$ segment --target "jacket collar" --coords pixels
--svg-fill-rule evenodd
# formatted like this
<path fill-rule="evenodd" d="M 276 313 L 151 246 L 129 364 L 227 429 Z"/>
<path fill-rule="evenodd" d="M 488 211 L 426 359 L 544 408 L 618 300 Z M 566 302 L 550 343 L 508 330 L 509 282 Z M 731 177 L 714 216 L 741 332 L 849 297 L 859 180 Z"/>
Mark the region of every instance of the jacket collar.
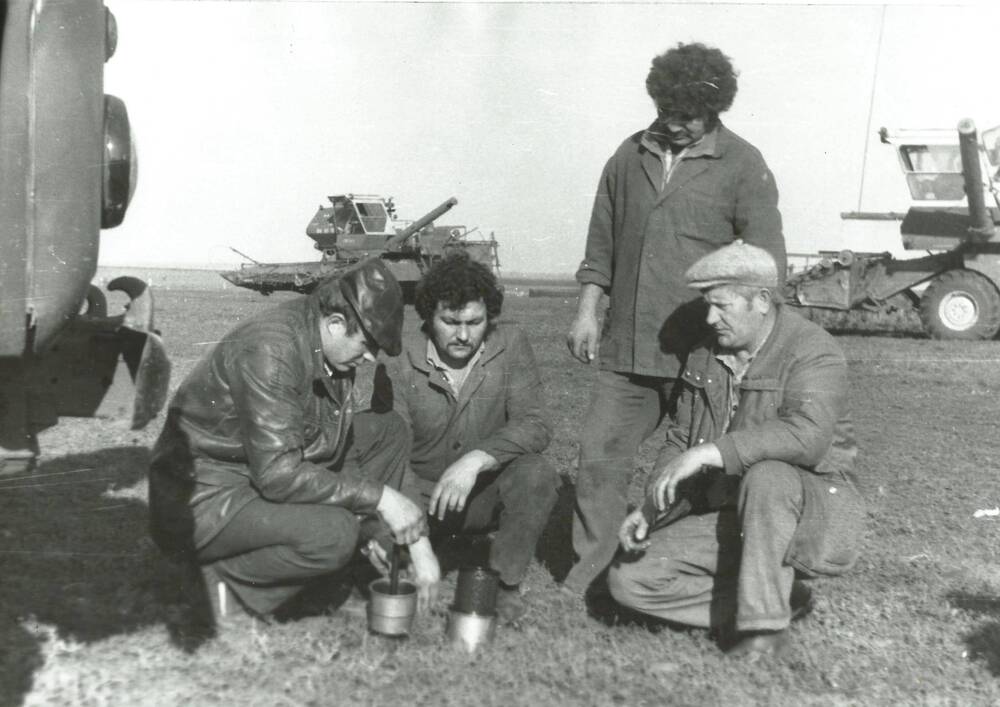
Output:
<path fill-rule="evenodd" d="M 677 156 L 681 159 L 694 159 L 700 157 L 720 157 L 724 152 L 727 131 L 720 122 L 713 130 L 705 134 L 699 142 L 681 151 Z M 641 147 L 662 159 L 668 148 L 663 147 L 656 138 L 653 129 L 656 124 L 655 120 L 641 135 L 639 143 Z"/>
<path fill-rule="evenodd" d="M 704 387 L 712 372 L 724 365 L 717 359 L 714 338 L 709 338 L 704 341 L 692 351 L 685 366 L 682 376 L 688 383 L 697 387 Z M 786 308 L 779 303 L 772 329 L 766 339 L 755 353 L 745 373 L 745 378 L 751 376 L 757 364 L 761 361 L 766 361 L 772 351 L 778 346 L 783 335 L 782 331 L 788 316 Z"/>

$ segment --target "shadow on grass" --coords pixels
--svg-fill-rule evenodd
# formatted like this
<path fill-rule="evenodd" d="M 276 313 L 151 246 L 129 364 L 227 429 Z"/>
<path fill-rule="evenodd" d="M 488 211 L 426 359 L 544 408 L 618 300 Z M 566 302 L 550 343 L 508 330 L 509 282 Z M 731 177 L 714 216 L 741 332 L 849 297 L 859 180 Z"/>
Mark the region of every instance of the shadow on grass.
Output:
<path fill-rule="evenodd" d="M 89 643 L 161 622 L 174 623 L 169 598 L 162 589 L 177 585 L 171 579 L 171 569 L 148 539 L 145 493 L 138 485 L 145 477 L 150 457 L 145 447 L 123 447 L 58 458 L 41 464 L 32 475 L 0 479 L 4 511 L 0 519 L 0 558 L 3 566 L 0 599 L 0 704 L 18 704 L 31 687 L 34 671 L 43 664 L 44 626 L 54 626 L 60 639 Z M 188 650 L 200 642 L 187 639 Z"/>
<path fill-rule="evenodd" d="M 995 676 L 1000 675 L 1000 596 L 954 592 L 945 597 L 953 607 L 986 617 L 992 618 L 963 637 L 970 653 L 970 658 L 984 661 L 988 670 Z"/>

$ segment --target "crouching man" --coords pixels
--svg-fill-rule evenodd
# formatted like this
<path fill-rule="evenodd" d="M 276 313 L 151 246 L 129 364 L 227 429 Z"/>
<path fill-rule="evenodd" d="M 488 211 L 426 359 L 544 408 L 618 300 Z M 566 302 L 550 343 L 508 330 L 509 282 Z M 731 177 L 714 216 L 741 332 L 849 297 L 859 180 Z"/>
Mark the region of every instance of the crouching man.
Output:
<path fill-rule="evenodd" d="M 411 439 L 401 417 L 393 413 L 354 412 L 352 394 L 356 366 L 372 361 L 380 348 L 392 357 L 400 352 L 403 305 L 400 285 L 380 260 L 372 258 L 335 279 L 324 280 L 314 292 L 248 319 L 229 332 L 194 368 L 175 393 L 164 428 L 153 450 L 150 477 L 151 532 L 155 541 L 168 555 L 196 560 L 204 570 L 213 599 L 220 580 L 249 613 L 263 616 L 273 612 L 302 588 L 308 580 L 346 566 L 362 543 L 390 532 L 396 541 L 409 546 L 420 602 L 425 606 L 433 600 L 440 571 L 429 542 L 424 511 L 398 491 L 406 468 Z"/>
<path fill-rule="evenodd" d="M 413 434 L 411 461 L 418 493 L 427 505 L 432 537 L 480 533 L 497 529 L 490 548 L 490 564 L 500 577 L 497 609 L 502 621 L 511 622 L 521 617 L 527 610 L 519 588 L 557 496 L 558 474 L 540 454 L 550 442 L 551 431 L 544 409 L 540 377 L 529 341 L 519 329 L 498 325 L 503 296 L 490 269 L 459 252 L 433 264 L 417 285 L 415 306 L 422 321 L 422 336 L 409 343 L 390 377 L 395 387 L 391 404 L 410 422 Z"/>
<path fill-rule="evenodd" d="M 794 615 L 806 611 L 811 602 L 809 589 L 795 578 L 838 575 L 853 565 L 864 513 L 852 478 L 856 448 L 847 407 L 847 369 L 844 356 L 830 334 L 781 305 L 775 292 L 778 282 L 774 260 L 766 251 L 738 241 L 698 260 L 685 274 L 690 287 L 700 290 L 708 307 L 707 322 L 714 330 L 713 340 L 692 351 L 683 370 L 677 416 L 650 480 L 646 505 L 628 515 L 618 535 L 625 551 L 609 572 L 610 593 L 624 606 L 679 624 L 711 628 L 734 637 L 732 653 L 784 653 L 789 647 L 787 628 Z"/>

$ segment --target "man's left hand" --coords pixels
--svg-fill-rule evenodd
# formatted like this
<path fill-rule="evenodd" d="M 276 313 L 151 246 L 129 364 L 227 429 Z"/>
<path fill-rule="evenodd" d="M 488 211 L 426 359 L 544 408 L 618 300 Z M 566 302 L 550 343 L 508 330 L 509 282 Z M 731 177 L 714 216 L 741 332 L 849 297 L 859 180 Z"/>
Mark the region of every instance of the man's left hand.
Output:
<path fill-rule="evenodd" d="M 696 474 L 704 467 L 719 467 L 724 466 L 721 453 L 716 445 L 710 443 L 696 446 L 689 449 L 672 460 L 661 470 L 652 491 L 656 508 L 661 512 L 673 504 L 676 498 L 677 487 L 680 482 Z"/>
<path fill-rule="evenodd" d="M 460 512 L 464 509 L 468 497 L 476 483 L 479 473 L 497 466 L 497 460 L 487 453 L 479 450 L 473 450 L 462 456 L 447 468 L 433 490 L 429 503 L 429 513 L 442 521 L 448 511 Z"/>

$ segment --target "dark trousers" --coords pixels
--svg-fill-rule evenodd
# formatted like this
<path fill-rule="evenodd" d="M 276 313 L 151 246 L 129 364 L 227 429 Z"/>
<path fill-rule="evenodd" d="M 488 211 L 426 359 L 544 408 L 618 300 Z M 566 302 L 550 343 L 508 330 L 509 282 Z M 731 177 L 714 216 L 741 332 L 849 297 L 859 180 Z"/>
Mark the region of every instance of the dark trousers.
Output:
<path fill-rule="evenodd" d="M 576 502 L 572 533 L 574 551 L 579 558 L 563 583 L 574 592 L 582 593 L 611 562 L 618 546 L 617 534 L 627 514 L 627 491 L 635 466 L 635 456 L 641 443 L 653 433 L 668 410 L 674 379 L 632 375 L 600 370 L 596 380 L 580 440 L 580 454 L 576 485 Z"/>
<path fill-rule="evenodd" d="M 515 585 L 521 582 L 558 496 L 559 478 L 552 466 L 540 455 L 526 454 L 516 458 L 498 470 L 483 473 L 479 476 L 462 512 L 448 512 L 442 522 L 435 515 L 430 518 L 431 538 L 437 538 L 451 535 L 476 534 L 497 530 L 490 547 L 489 566 L 498 572 L 503 583 Z M 434 482 L 420 481 L 420 489 L 425 508 L 434 489 Z"/>
<path fill-rule="evenodd" d="M 276 503 L 255 499 L 238 512 L 216 537 L 198 551 L 198 561 L 210 564 L 247 607 L 260 614 L 270 613 L 301 590 L 310 579 L 338 570 L 349 562 L 362 540 L 387 531 L 380 522 L 358 517 L 348 509 L 331 505 Z M 405 423 L 396 412 L 379 414 L 367 411 L 354 416 L 350 443 L 342 469 L 330 473 L 353 473 L 398 489 L 408 462 L 410 439 Z"/>

